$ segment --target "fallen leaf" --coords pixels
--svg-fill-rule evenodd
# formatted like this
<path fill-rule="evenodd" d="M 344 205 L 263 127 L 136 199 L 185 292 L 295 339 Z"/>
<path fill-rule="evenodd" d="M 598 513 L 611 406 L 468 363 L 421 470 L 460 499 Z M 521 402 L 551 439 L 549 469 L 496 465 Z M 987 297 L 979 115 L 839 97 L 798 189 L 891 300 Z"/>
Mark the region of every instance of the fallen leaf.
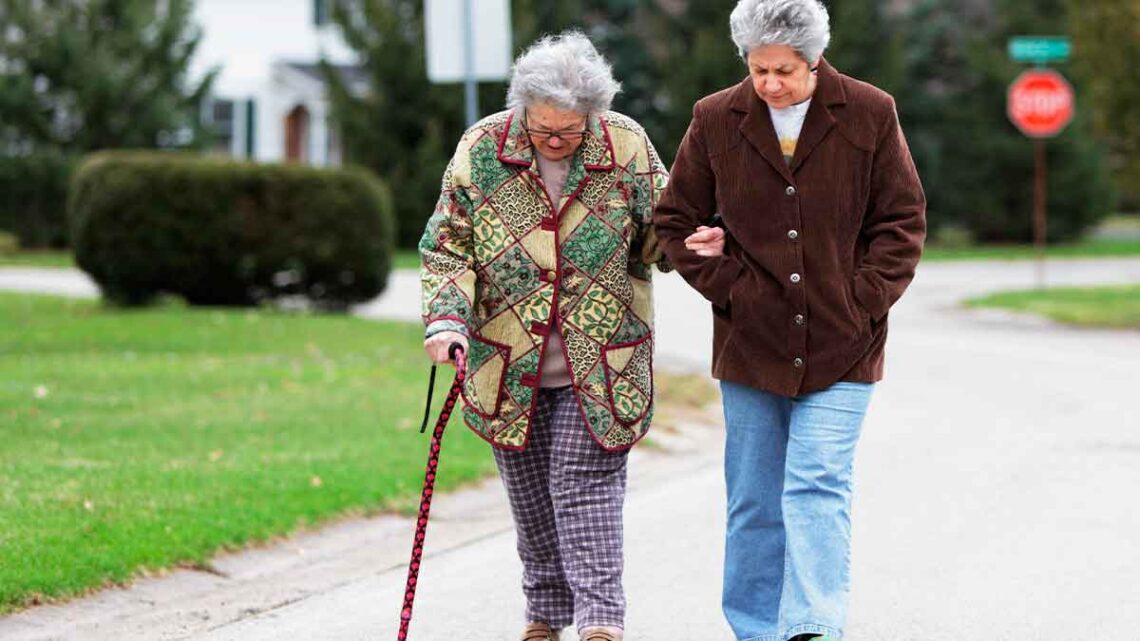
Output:
<path fill-rule="evenodd" d="M 221 459 L 224 454 L 224 450 L 219 449 L 219 450 L 212 451 L 209 455 L 209 459 L 211 462 L 215 462 Z"/>
<path fill-rule="evenodd" d="M 318 476 L 313 476 L 310 481 L 310 486 L 317 488 L 322 487 L 323 483 L 322 479 Z"/>

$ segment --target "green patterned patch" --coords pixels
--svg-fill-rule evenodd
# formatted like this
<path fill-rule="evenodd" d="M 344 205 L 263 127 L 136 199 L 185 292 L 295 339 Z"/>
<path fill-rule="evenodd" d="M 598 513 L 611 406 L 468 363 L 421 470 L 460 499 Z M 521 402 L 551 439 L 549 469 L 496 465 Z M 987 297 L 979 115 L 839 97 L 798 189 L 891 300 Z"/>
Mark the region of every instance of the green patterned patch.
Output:
<path fill-rule="evenodd" d="M 572 158 L 570 166 L 564 185 L 562 196 L 568 196 L 576 192 L 580 182 L 586 177 L 586 171 L 580 154 L 577 154 Z M 559 203 L 555 203 L 556 209 L 560 209 L 561 197 Z"/>
<path fill-rule="evenodd" d="M 600 438 L 612 429 L 614 423 L 612 415 L 607 407 L 587 395 L 580 395 L 586 412 L 587 418 L 591 428 L 596 436 Z"/>
<path fill-rule="evenodd" d="M 598 366 L 594 368 L 586 378 L 581 387 L 587 392 L 601 401 L 606 401 L 607 395 L 605 372 L 600 362 Z"/>
<path fill-rule="evenodd" d="M 634 224 L 632 218 L 639 210 L 634 208 L 642 205 L 637 199 L 640 181 L 636 180 L 627 174 L 623 173 L 621 178 L 615 183 L 606 196 L 604 202 L 599 203 L 598 208 L 603 218 L 617 229 L 622 229 Z"/>
<path fill-rule="evenodd" d="M 630 423 L 638 418 L 646 408 L 649 399 L 628 380 L 624 377 L 619 376 L 612 380 L 612 397 L 615 413 L 619 419 Z"/>
<path fill-rule="evenodd" d="M 432 308 L 438 316 L 456 316 L 460 318 L 471 318 L 472 310 L 471 303 L 465 294 L 453 282 L 444 288 L 436 300 L 432 305 Z"/>
<path fill-rule="evenodd" d="M 514 447 L 522 446 L 526 440 L 527 430 L 529 423 L 529 419 L 525 418 L 515 421 L 501 429 L 499 432 L 494 435 L 494 441 L 502 445 Z"/>
<path fill-rule="evenodd" d="M 509 240 L 509 233 L 496 214 L 490 207 L 483 207 L 476 214 L 473 228 L 475 260 L 479 263 L 486 263 L 490 261 L 499 253 Z"/>
<path fill-rule="evenodd" d="M 573 262 L 584 271 L 591 274 L 597 273 L 600 268 L 621 245 L 621 240 L 617 234 L 596 218 L 588 217 L 574 232 L 563 246 L 563 255 Z"/>
<path fill-rule="evenodd" d="M 491 194 L 500 186 L 510 178 L 513 172 L 497 158 L 497 144 L 491 136 L 484 136 L 470 149 L 471 181 L 484 194 Z"/>
<path fill-rule="evenodd" d="M 616 298 L 602 287 L 595 285 L 585 294 L 566 320 L 575 327 L 599 343 L 607 344 L 617 329 L 621 319 L 622 306 Z"/>
<path fill-rule="evenodd" d="M 489 359 L 500 351 L 494 346 L 484 342 L 473 336 L 469 338 L 469 347 L 467 359 L 467 370 L 470 374 L 474 374 Z"/>
<path fill-rule="evenodd" d="M 492 262 L 486 269 L 489 278 L 498 286 L 501 293 L 509 304 L 513 304 L 533 292 L 541 284 L 538 279 L 537 268 L 521 248 L 517 245 L 512 247 Z"/>
<path fill-rule="evenodd" d="M 521 408 L 528 410 L 532 404 L 533 400 L 534 389 L 521 383 L 520 378 L 521 373 L 537 372 L 539 360 L 539 350 L 533 350 L 512 364 L 506 379 L 506 385 L 512 396 Z"/>
<path fill-rule="evenodd" d="M 612 342 L 616 344 L 627 343 L 632 342 L 643 337 L 649 333 L 649 327 L 643 322 L 630 310 L 626 314 L 617 333 L 612 337 Z"/>
<path fill-rule="evenodd" d="M 490 437 L 488 421 L 483 418 L 470 406 L 465 401 L 462 407 L 464 419 L 468 425 L 472 427 L 478 432 L 486 437 Z"/>
<path fill-rule="evenodd" d="M 546 287 L 517 303 L 514 310 L 525 326 L 533 322 L 544 323 L 549 318 L 553 302 L 553 287 Z"/>

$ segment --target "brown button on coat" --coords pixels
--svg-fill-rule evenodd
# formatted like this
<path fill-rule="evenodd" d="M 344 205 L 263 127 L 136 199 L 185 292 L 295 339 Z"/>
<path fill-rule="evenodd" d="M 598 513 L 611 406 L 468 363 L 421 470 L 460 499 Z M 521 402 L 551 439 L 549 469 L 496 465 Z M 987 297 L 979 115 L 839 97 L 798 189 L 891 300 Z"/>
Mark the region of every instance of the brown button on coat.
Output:
<path fill-rule="evenodd" d="M 671 171 L 671 180 L 655 211 L 654 224 L 664 252 L 681 275 L 714 305 L 713 377 L 791 397 L 823 389 L 839 381 L 873 382 L 882 379 L 888 311 L 912 280 L 925 238 L 925 197 L 889 94 L 839 73 L 824 60 L 818 69 L 818 82 L 790 164 L 784 159 L 766 104 L 755 93 L 750 79 L 699 100 Z M 719 213 L 729 234 L 724 257 L 702 257 L 684 247 L 684 239 Z"/>

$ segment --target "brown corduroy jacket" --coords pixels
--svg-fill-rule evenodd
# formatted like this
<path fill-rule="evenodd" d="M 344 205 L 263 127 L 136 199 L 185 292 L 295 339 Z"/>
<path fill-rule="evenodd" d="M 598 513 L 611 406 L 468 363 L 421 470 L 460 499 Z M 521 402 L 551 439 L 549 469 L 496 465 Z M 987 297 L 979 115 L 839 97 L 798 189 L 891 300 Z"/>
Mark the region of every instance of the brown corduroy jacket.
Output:
<path fill-rule="evenodd" d="M 882 379 L 888 311 L 912 280 L 925 238 L 925 197 L 889 94 L 839 73 L 824 60 L 819 67 L 817 85 L 790 165 L 784 158 L 766 105 L 756 94 L 749 79 L 699 100 L 673 166 L 670 181 L 655 211 L 654 224 L 664 252 L 680 274 L 711 303 L 714 316 L 713 377 L 792 397 L 825 388 L 839 381 L 873 382 Z M 729 234 L 724 257 L 703 258 L 684 247 L 684 238 L 719 213 Z"/>

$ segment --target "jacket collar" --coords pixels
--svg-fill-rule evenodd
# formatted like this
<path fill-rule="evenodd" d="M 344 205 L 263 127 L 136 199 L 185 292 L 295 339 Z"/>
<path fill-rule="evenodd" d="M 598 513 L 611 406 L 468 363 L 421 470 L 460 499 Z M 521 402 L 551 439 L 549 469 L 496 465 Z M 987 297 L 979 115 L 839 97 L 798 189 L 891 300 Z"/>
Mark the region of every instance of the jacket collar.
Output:
<path fill-rule="evenodd" d="M 746 78 L 735 88 L 731 103 L 731 110 L 745 114 L 739 128 L 742 134 L 776 170 L 790 182 L 794 182 L 793 174 L 837 122 L 832 108 L 846 103 L 846 95 L 839 74 L 825 59 L 821 59 L 817 74 L 817 85 L 796 146 L 796 150 L 790 167 L 784 159 L 771 119 L 767 104 L 756 94 L 750 78 Z"/>
<path fill-rule="evenodd" d="M 613 145 L 604 115 L 589 116 L 587 127 L 587 132 L 576 154 L 581 160 L 585 169 L 592 171 L 608 171 L 613 169 L 615 165 Z M 503 163 L 536 169 L 536 160 L 533 147 L 527 134 L 523 128 L 521 113 L 516 110 L 509 115 L 498 144 L 498 159 Z"/>

